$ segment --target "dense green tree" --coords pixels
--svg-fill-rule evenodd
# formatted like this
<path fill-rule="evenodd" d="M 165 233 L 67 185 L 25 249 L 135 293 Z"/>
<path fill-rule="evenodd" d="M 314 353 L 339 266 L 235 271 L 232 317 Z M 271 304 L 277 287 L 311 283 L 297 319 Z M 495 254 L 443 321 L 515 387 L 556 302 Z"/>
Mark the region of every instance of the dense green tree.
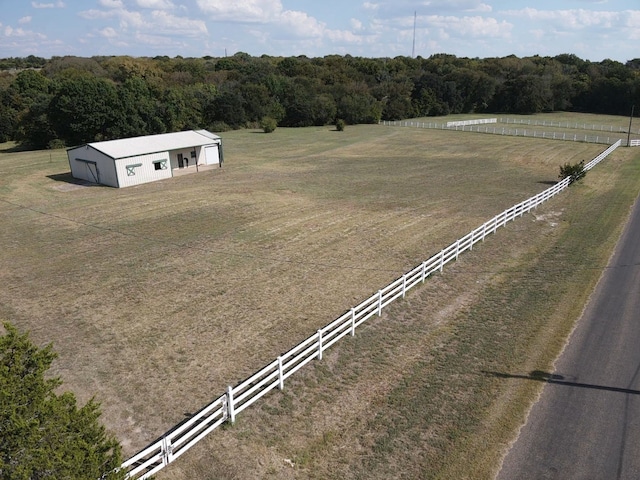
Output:
<path fill-rule="evenodd" d="M 84 76 L 77 78 L 63 80 L 57 90 L 49 105 L 48 116 L 57 133 L 59 138 L 64 139 L 68 146 L 95 141 L 116 138 L 124 120 L 120 115 L 121 111 L 121 104 L 115 84 L 109 80 L 88 76 Z"/>
<path fill-rule="evenodd" d="M 521 75 L 506 81 L 497 90 L 492 107 L 494 111 L 501 111 L 510 113 L 527 114 L 531 114 L 553 110 L 553 93 L 550 87 L 550 83 L 548 78 L 528 74 L 526 75 Z"/>
<path fill-rule="evenodd" d="M 374 123 L 380 120 L 474 112 L 535 113 L 544 111 L 565 110 L 628 115 L 631 105 L 640 104 L 640 59 L 629 60 L 626 64 L 608 59 L 598 63 L 582 60 L 575 55 L 487 58 L 469 58 L 446 54 L 435 54 L 429 57 L 367 58 L 333 55 L 317 58 L 252 56 L 240 51 L 228 58 L 191 58 L 160 56 L 154 58 L 119 56 L 83 58 L 68 56 L 39 61 L 38 57 L 23 59 L 0 59 L 0 68 L 18 68 L 0 72 L 0 140 L 12 139 L 40 146 L 63 142 L 70 146 L 85 141 L 197 128 L 239 128 L 258 125 L 263 117 L 273 117 L 282 127 L 332 124 L 340 117 L 349 124 Z"/>
<path fill-rule="evenodd" d="M 247 120 L 245 109 L 245 101 L 241 93 L 236 87 L 236 85 L 229 85 L 222 89 L 212 102 L 205 108 L 204 115 L 204 119 L 207 124 L 212 124 L 216 122 L 223 122 L 233 127 L 238 128 L 244 126 Z"/>
<path fill-rule="evenodd" d="M 121 464 L 121 447 L 99 422 L 100 410 L 98 404 L 92 399 L 83 407 L 77 408 L 75 396 L 71 392 L 56 393 L 62 382 L 58 377 L 52 378 L 46 375 L 55 357 L 51 344 L 41 349 L 31 343 L 27 334 L 21 334 L 11 324 L 5 323 L 5 335 L 0 336 L 0 478 L 16 480 L 54 479 L 97 479 L 102 478 L 112 480 L 124 478 L 124 472 L 116 471 Z"/>
<path fill-rule="evenodd" d="M 106 77 L 108 74 L 104 64 L 102 65 L 94 58 L 87 58 L 71 56 L 65 56 L 63 57 L 54 57 L 44 65 L 42 72 L 49 78 L 70 78 L 80 76 L 84 74 L 89 74 L 98 77 Z"/>
<path fill-rule="evenodd" d="M 118 96 L 120 101 L 120 111 L 116 113 L 120 119 L 117 129 L 114 128 L 113 134 L 119 137 L 128 137 L 162 133 L 166 130 L 162 118 L 159 106 L 147 83 L 141 77 L 130 77 L 123 84 L 117 87 Z"/>
<path fill-rule="evenodd" d="M 14 135 L 14 139 L 32 148 L 41 149 L 48 148 L 58 137 L 48 115 L 49 107 L 50 97 L 43 95 L 39 101 L 34 101 L 28 111 L 22 115 L 18 124 Z M 59 142 L 64 145 L 64 139 Z"/>

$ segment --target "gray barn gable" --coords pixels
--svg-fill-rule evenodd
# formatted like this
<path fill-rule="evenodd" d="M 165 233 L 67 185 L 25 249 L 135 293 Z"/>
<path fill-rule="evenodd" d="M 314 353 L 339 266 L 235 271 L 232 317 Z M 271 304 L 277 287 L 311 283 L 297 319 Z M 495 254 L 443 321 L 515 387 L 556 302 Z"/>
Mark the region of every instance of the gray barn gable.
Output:
<path fill-rule="evenodd" d="M 68 149 L 67 152 L 72 176 L 78 179 L 119 188 L 146 183 L 167 178 L 186 173 L 193 173 L 222 166 L 223 160 L 222 142 L 220 137 L 206 130 L 187 131 L 137 137 L 90 143 Z"/>

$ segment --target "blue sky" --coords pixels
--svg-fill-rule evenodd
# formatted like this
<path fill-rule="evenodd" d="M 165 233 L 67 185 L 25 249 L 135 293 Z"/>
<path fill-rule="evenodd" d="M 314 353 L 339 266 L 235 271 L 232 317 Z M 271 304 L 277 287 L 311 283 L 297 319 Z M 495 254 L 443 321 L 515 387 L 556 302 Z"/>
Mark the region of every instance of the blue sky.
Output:
<path fill-rule="evenodd" d="M 311 57 L 333 54 L 373 57 L 418 56 L 427 57 L 435 53 L 447 53 L 462 57 L 542 56 L 572 53 L 584 59 L 598 61 L 609 58 L 623 62 L 640 57 L 640 0 L 630 0 L 294 0 L 0 0 L 0 58 L 33 55 L 44 57 L 71 55 L 86 57 L 101 55 L 219 57 L 242 51 L 254 56 L 266 55 L 283 56 L 305 55 Z"/>

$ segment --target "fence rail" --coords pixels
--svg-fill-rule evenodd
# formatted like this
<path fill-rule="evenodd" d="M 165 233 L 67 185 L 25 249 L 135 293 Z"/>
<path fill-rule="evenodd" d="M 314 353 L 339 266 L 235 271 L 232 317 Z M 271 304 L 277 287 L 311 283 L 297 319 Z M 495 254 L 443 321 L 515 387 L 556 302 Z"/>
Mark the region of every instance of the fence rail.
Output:
<path fill-rule="evenodd" d="M 564 132 L 545 132 L 530 128 L 514 128 L 495 126 L 482 126 L 474 124 L 466 124 L 449 126 L 448 124 L 432 122 L 404 121 L 381 121 L 380 125 L 409 127 L 430 129 L 450 130 L 512 136 L 517 136 L 557 140 L 572 141 L 586 143 L 607 144 L 609 145 L 623 139 L 620 135 L 593 135 Z"/>
<path fill-rule="evenodd" d="M 447 128 L 448 127 L 462 126 L 469 125 L 473 125 L 486 124 L 497 123 L 497 118 L 489 118 L 485 119 L 466 120 L 460 121 L 450 121 L 446 123 Z"/>
<path fill-rule="evenodd" d="M 620 126 L 616 127 L 609 125 L 600 125 L 572 122 L 555 122 L 546 120 L 532 119 L 520 119 L 504 118 L 500 117 L 499 123 L 514 124 L 536 126 L 544 126 L 568 129 L 573 129 L 599 131 L 615 133 L 622 133 L 626 134 L 630 131 L 628 129 Z M 631 133 L 640 134 L 640 128 L 635 132 L 631 131 Z"/>
<path fill-rule="evenodd" d="M 273 389 L 283 390 L 285 380 L 314 359 L 321 360 L 324 351 L 346 336 L 354 336 L 357 328 L 370 318 L 381 315 L 382 309 L 397 299 L 405 296 L 407 291 L 423 282 L 431 275 L 442 270 L 447 263 L 457 260 L 460 254 L 473 248 L 476 243 L 481 242 L 500 227 L 532 210 L 566 188 L 571 180 L 566 178 L 540 193 L 502 212 L 409 271 L 320 329 L 314 334 L 235 386 L 229 386 L 226 392 L 190 418 L 175 427 L 160 438 L 124 462 L 121 468 L 126 470 L 128 479 L 147 479 L 178 458 L 203 438 L 225 422 L 234 422 L 237 415 Z M 591 169 L 622 144 L 620 139 L 584 166 L 585 171 Z"/>

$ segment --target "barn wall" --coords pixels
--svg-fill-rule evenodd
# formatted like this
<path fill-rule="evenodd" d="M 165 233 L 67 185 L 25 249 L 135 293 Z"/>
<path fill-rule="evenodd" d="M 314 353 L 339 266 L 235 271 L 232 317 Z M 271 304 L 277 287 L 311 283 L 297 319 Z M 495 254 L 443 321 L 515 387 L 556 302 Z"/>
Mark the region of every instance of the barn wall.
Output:
<path fill-rule="evenodd" d="M 168 152 L 161 152 L 151 154 L 136 156 L 117 160 L 116 163 L 117 174 L 119 179 L 119 186 L 124 187 L 146 183 L 172 177 L 171 167 Z M 155 168 L 158 164 L 158 169 Z"/>
<path fill-rule="evenodd" d="M 79 160 L 84 160 L 92 162 L 96 162 L 96 166 L 98 170 L 98 178 L 100 184 L 106 185 L 114 187 L 118 187 L 118 181 L 115 168 L 114 161 L 109 157 L 89 146 L 85 145 L 67 151 L 72 176 L 77 179 L 85 180 L 96 184 L 95 171 L 90 171 L 90 167 L 87 163 Z"/>
<path fill-rule="evenodd" d="M 212 145 L 207 145 L 203 147 L 203 155 L 204 163 L 209 165 L 220 164 L 220 145 L 216 143 Z"/>

